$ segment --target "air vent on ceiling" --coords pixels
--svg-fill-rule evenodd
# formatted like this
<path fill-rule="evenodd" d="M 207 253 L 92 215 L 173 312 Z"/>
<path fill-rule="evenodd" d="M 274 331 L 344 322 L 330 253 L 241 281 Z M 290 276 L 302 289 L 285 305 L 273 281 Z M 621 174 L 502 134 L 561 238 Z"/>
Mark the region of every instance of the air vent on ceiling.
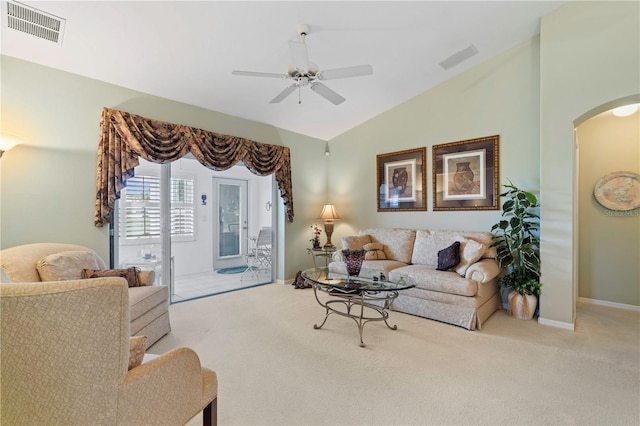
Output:
<path fill-rule="evenodd" d="M 478 53 L 477 48 L 473 45 L 471 45 L 466 48 L 453 54 L 443 61 L 439 63 L 441 67 L 446 70 L 468 59 Z"/>
<path fill-rule="evenodd" d="M 27 34 L 53 42 L 58 44 L 62 44 L 64 29 L 66 20 L 26 5 L 13 1 L 6 2 L 7 7 L 5 15 L 7 27 Z"/>

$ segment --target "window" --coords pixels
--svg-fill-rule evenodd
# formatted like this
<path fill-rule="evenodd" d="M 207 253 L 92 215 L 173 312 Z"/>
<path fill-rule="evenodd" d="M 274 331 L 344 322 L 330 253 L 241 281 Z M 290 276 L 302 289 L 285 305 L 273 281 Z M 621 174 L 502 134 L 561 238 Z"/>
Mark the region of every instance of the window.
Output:
<path fill-rule="evenodd" d="M 171 236 L 175 237 L 179 236 L 184 237 L 194 237 L 194 184 L 193 179 L 177 179 L 171 178 Z"/>
<path fill-rule="evenodd" d="M 137 175 L 128 179 L 126 187 L 123 192 L 124 208 L 121 208 L 121 218 L 120 237 L 124 238 L 124 242 L 136 243 L 149 242 L 157 242 L 160 238 L 160 180 L 159 176 Z M 170 215 L 170 221 L 171 237 L 183 241 L 195 239 L 194 178 L 171 178 L 170 187 L 171 210 Z"/>

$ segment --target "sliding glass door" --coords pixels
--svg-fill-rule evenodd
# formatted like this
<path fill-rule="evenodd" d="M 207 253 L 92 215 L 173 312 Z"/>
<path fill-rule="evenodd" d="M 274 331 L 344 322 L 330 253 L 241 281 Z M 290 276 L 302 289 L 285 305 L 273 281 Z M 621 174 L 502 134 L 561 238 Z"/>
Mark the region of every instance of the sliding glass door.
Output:
<path fill-rule="evenodd" d="M 242 164 L 225 171 L 213 171 L 203 166 L 193 158 L 185 157 L 170 164 L 159 165 L 142 160 L 122 192 L 118 205 L 113 258 L 117 267 L 132 266 L 156 271 L 156 283 L 170 286 L 172 303 L 246 287 L 272 282 L 274 273 L 270 268 L 246 268 L 260 230 L 273 226 L 273 195 L 275 191 L 274 176 L 262 177 L 254 175 Z M 276 262 L 262 262 L 270 265 Z"/>

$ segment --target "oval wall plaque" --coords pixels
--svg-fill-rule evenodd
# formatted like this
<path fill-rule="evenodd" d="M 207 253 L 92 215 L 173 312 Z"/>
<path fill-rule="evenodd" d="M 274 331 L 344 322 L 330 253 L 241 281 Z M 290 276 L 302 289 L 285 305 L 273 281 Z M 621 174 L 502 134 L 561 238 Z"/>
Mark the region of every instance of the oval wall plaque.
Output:
<path fill-rule="evenodd" d="M 597 201 L 603 206 L 608 209 L 618 211 L 626 211 L 635 209 L 640 207 L 640 175 L 634 172 L 622 171 L 607 174 L 596 183 L 594 190 L 594 195 Z"/>

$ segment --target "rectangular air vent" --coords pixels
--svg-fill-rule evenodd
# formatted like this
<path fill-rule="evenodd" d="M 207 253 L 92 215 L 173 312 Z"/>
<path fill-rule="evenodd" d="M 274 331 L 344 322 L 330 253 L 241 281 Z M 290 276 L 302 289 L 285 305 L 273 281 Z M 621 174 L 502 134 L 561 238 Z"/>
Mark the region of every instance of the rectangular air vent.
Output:
<path fill-rule="evenodd" d="M 18 31 L 59 44 L 62 44 L 64 29 L 66 20 L 26 5 L 13 1 L 6 2 L 7 7 L 5 15 L 7 27 Z"/>
<path fill-rule="evenodd" d="M 466 48 L 453 54 L 439 64 L 443 69 L 447 70 L 451 68 L 456 65 L 457 65 L 473 56 L 478 53 L 477 48 L 473 45 L 471 45 Z"/>

